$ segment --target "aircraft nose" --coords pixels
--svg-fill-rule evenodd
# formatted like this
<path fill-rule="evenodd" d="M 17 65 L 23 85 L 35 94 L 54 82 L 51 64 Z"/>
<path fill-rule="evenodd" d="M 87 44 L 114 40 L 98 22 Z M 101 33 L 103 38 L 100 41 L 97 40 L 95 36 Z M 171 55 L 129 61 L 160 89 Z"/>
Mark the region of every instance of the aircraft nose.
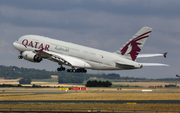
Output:
<path fill-rule="evenodd" d="M 15 49 L 16 44 L 15 43 L 17 42 L 13 42 L 13 46 Z"/>
<path fill-rule="evenodd" d="M 18 44 L 15 42 L 17 41 L 13 42 L 13 46 L 16 50 L 18 48 Z"/>

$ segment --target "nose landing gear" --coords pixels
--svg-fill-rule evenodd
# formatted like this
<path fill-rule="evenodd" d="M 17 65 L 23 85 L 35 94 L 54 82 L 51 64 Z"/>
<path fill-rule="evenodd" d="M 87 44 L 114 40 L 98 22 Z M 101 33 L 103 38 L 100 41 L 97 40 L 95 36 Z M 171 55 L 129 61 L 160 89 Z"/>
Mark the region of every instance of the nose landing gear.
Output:
<path fill-rule="evenodd" d="M 19 59 L 23 59 L 22 52 L 20 52 L 20 55 L 18 57 Z"/>
<path fill-rule="evenodd" d="M 19 59 L 23 59 L 23 56 L 21 55 L 18 56 Z"/>

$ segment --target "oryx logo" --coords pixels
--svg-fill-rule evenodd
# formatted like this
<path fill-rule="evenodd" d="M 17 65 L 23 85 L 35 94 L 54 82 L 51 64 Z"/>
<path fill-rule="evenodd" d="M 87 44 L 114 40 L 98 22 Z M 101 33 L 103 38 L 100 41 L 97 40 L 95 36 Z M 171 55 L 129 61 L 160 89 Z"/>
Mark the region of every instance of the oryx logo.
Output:
<path fill-rule="evenodd" d="M 141 45 L 143 46 L 142 43 L 144 44 L 142 40 L 142 42 L 139 41 L 144 39 L 147 38 L 148 38 L 149 35 L 146 35 L 152 32 L 150 31 L 145 33 L 141 35 L 140 35 L 132 40 L 127 44 L 126 44 L 122 50 L 121 49 L 121 53 L 122 55 L 129 54 L 130 55 L 132 60 L 135 61 L 135 60 L 137 56 L 141 50 L 142 49 L 138 46 Z"/>

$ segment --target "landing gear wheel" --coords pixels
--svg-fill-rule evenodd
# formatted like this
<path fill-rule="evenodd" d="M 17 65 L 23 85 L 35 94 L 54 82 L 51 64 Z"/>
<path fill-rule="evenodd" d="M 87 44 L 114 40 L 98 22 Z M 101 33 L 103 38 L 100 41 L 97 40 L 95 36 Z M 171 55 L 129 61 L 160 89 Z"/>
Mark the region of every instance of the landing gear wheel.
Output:
<path fill-rule="evenodd" d="M 87 71 L 87 70 L 83 68 L 78 68 L 80 69 L 67 69 L 67 72 L 69 72 L 72 73 L 70 72 L 77 73 L 86 73 Z"/>
<path fill-rule="evenodd" d="M 73 72 L 72 68 L 71 70 L 70 68 L 70 73 Z"/>
<path fill-rule="evenodd" d="M 21 59 L 24 57 L 21 55 L 19 55 L 18 58 Z"/>
<path fill-rule="evenodd" d="M 70 72 L 70 69 L 67 69 L 67 72 Z"/>
<path fill-rule="evenodd" d="M 57 71 L 62 71 L 62 69 L 61 68 L 57 68 Z"/>
<path fill-rule="evenodd" d="M 57 71 L 65 71 L 65 67 L 59 67 L 61 68 L 57 68 Z"/>

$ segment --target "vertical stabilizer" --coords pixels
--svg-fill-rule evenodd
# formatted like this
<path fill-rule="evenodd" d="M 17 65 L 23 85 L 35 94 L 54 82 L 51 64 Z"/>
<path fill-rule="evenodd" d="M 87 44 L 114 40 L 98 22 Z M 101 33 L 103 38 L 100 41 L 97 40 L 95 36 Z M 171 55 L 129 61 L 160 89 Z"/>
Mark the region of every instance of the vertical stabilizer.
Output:
<path fill-rule="evenodd" d="M 150 34 L 152 30 L 152 28 L 148 27 L 144 27 L 140 29 L 125 45 L 124 44 L 122 48 L 119 49 L 121 50 L 116 51 L 116 53 L 122 55 L 128 59 L 130 59 L 134 61 L 135 61 L 142 48 Z"/>

